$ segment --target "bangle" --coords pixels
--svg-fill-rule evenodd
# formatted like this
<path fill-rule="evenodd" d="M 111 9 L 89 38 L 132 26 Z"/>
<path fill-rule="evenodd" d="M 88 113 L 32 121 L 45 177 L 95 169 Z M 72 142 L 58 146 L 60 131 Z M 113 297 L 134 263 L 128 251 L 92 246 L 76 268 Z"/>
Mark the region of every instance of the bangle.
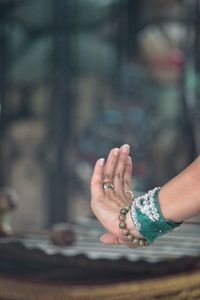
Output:
<path fill-rule="evenodd" d="M 170 220 L 166 220 L 163 216 L 160 209 L 158 201 L 158 194 L 160 190 L 160 187 L 157 187 L 151 190 L 146 194 L 135 199 L 131 206 L 131 215 L 133 223 L 136 228 L 141 234 L 148 242 L 150 244 L 154 242 L 158 238 L 162 235 L 167 233 L 171 231 L 175 228 L 181 225 L 183 223 L 176 223 Z"/>
<path fill-rule="evenodd" d="M 124 207 L 120 209 L 120 212 L 118 217 L 119 221 L 119 228 L 123 230 L 123 235 L 126 239 L 128 242 L 128 246 L 131 247 L 140 247 L 147 246 L 148 244 L 146 240 L 141 238 L 134 237 L 134 236 L 127 227 L 126 220 L 126 216 L 129 211 L 130 211 L 131 207 L 131 204 L 130 206 Z"/>

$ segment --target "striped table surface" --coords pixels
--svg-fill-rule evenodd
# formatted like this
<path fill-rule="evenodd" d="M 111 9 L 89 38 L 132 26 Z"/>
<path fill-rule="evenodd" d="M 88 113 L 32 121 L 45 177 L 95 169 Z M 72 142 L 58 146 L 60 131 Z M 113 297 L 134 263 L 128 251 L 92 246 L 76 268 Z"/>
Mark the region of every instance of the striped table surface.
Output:
<path fill-rule="evenodd" d="M 72 246 L 57 246 L 52 243 L 51 240 L 44 235 L 33 234 L 27 234 L 17 239 L 19 241 L 28 249 L 38 249 L 43 250 L 47 255 L 60 254 L 70 256 L 74 256 L 80 254 L 84 255 L 91 259 L 96 259 L 103 258 L 113 260 L 125 257 L 131 261 L 144 260 L 150 262 L 156 262 L 168 259 L 174 259 L 188 256 L 196 257 L 200 256 L 200 223 L 196 220 L 191 220 L 186 223 L 183 223 L 180 227 L 158 239 L 154 244 L 147 247 L 132 249 L 125 246 L 116 246 L 104 245 L 99 242 L 99 237 L 104 231 L 97 221 L 89 219 L 76 224 L 71 225 L 75 233 L 76 241 Z M 13 241 L 17 240 L 13 237 L 8 239 L 1 239 L 1 242 Z"/>

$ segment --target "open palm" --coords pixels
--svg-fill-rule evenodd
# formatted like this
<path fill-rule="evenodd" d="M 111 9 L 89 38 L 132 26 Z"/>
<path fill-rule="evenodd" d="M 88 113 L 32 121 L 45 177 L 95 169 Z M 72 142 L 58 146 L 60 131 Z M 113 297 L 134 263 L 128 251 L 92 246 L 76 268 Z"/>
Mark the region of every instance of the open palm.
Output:
<path fill-rule="evenodd" d="M 108 244 L 127 244 L 127 240 L 123 237 L 122 231 L 119 227 L 119 222 L 118 218 L 120 209 L 131 204 L 132 200 L 129 193 L 127 192 L 131 190 L 131 185 L 132 165 L 132 161 L 129 155 L 130 149 L 129 145 L 124 144 L 120 149 L 116 148 L 111 150 L 106 161 L 102 158 L 97 161 L 94 169 L 91 181 L 91 207 L 94 213 L 99 220 L 108 232 L 104 234 L 101 238 L 101 242 Z M 127 216 L 127 226 L 130 231 L 135 235 L 133 236 L 140 238 L 141 236 L 137 230 L 134 227 L 129 213 Z M 103 184 L 107 182 L 113 184 L 113 188 L 108 188 L 104 189 Z"/>

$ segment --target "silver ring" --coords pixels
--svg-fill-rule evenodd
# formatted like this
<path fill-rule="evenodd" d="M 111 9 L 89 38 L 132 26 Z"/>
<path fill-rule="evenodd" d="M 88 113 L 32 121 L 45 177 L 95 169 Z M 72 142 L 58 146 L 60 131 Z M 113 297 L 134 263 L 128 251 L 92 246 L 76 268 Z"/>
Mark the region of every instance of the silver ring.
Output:
<path fill-rule="evenodd" d="M 114 189 L 114 187 L 112 183 L 110 182 L 107 182 L 103 183 L 103 189 L 105 190 L 109 188 L 112 189 Z"/>

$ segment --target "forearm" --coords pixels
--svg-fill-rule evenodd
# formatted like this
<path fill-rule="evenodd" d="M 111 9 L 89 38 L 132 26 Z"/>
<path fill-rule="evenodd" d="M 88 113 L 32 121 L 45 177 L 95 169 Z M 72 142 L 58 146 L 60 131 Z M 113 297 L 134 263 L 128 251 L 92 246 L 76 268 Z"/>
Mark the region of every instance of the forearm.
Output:
<path fill-rule="evenodd" d="M 170 181 L 162 187 L 159 193 L 159 202 L 160 208 L 164 217 L 171 220 L 175 222 L 180 222 L 184 220 L 199 214 L 200 212 L 200 155 L 194 162 L 177 176 Z"/>

